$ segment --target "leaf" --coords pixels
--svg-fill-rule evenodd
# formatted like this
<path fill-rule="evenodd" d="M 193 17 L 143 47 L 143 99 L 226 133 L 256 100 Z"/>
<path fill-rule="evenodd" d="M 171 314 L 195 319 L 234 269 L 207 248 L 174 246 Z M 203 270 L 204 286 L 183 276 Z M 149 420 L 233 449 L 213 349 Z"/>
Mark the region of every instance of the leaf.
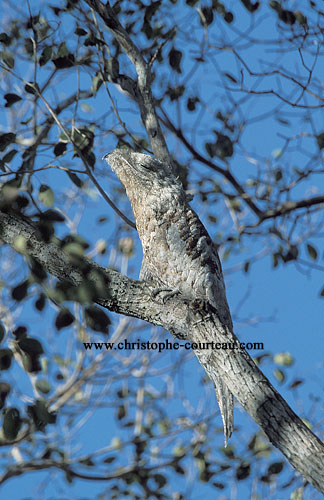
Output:
<path fill-rule="evenodd" d="M 0 344 L 4 338 L 6 331 L 5 327 L 4 326 L 3 322 L 0 321 Z"/>
<path fill-rule="evenodd" d="M 277 380 L 281 383 L 283 383 L 285 379 L 285 375 L 283 371 L 279 369 L 275 369 L 277 370 L 274 370 L 274 375 Z"/>
<path fill-rule="evenodd" d="M 244 264 L 243 268 L 245 273 L 248 273 L 250 266 L 250 261 L 246 261 Z"/>
<path fill-rule="evenodd" d="M 52 55 L 52 47 L 50 46 L 48 46 L 44 48 L 41 55 L 39 59 L 39 65 L 42 66 L 43 66 L 51 59 Z"/>
<path fill-rule="evenodd" d="M 46 298 L 45 294 L 41 293 L 38 298 L 35 302 L 35 306 L 38 311 L 42 311 L 44 309 L 46 302 Z"/>
<path fill-rule="evenodd" d="M 169 53 L 168 57 L 169 59 L 169 63 L 172 69 L 178 72 L 179 73 L 181 73 L 181 69 L 180 66 L 182 58 L 182 52 L 174 48 L 172 48 Z"/>
<path fill-rule="evenodd" d="M 184 94 L 185 90 L 185 86 L 184 85 L 180 85 L 176 87 L 168 87 L 167 92 L 166 90 L 166 95 L 168 95 L 171 101 L 174 101 L 179 99 Z"/>
<path fill-rule="evenodd" d="M 8 93 L 4 95 L 5 100 L 7 101 L 5 105 L 5 107 L 10 107 L 17 102 L 18 102 L 23 99 L 18 95 L 13 93 Z"/>
<path fill-rule="evenodd" d="M 22 325 L 20 325 L 12 332 L 17 341 L 21 339 L 26 337 L 27 335 L 27 330 L 26 326 Z"/>
<path fill-rule="evenodd" d="M 16 149 L 14 149 L 12 150 L 6 154 L 5 154 L 3 158 L 2 157 L 3 162 L 8 163 L 12 162 L 11 161 L 18 152 Z"/>
<path fill-rule="evenodd" d="M 67 149 L 67 143 L 65 142 L 61 142 L 61 141 L 57 143 L 54 148 L 54 152 L 55 156 L 60 156 L 65 153 L 65 152 Z"/>
<path fill-rule="evenodd" d="M 44 353 L 43 347 L 42 346 L 40 342 L 36 339 L 28 337 L 25 337 L 18 341 L 18 345 L 22 351 L 23 351 L 32 356 L 39 356 Z"/>
<path fill-rule="evenodd" d="M 43 379 L 38 379 L 35 384 L 36 388 L 38 391 L 44 393 L 42 394 L 47 394 L 50 392 L 51 388 L 47 380 Z"/>
<path fill-rule="evenodd" d="M 189 97 L 187 101 L 187 109 L 192 112 L 196 110 L 196 104 L 200 101 L 198 97 Z"/>
<path fill-rule="evenodd" d="M 281 169 L 280 168 L 276 168 L 278 169 L 275 169 L 274 173 L 275 181 L 278 182 L 283 178 L 283 174 Z"/>
<path fill-rule="evenodd" d="M 275 0 L 271 0 L 269 3 L 269 5 L 270 7 L 278 12 L 280 12 L 281 8 L 280 2 L 279 2 Z"/>
<path fill-rule="evenodd" d="M 201 8 L 200 15 L 200 22 L 202 25 L 206 25 L 208 26 L 213 23 L 214 17 L 213 8 L 205 6 Z"/>
<path fill-rule="evenodd" d="M 241 2 L 249 12 L 253 13 L 254 12 L 257 10 L 260 4 L 260 2 L 258 1 L 253 4 L 251 1 L 252 0 L 241 0 Z"/>
<path fill-rule="evenodd" d="M 49 411 L 46 405 L 45 401 L 37 400 L 35 404 L 27 406 L 27 413 L 33 421 L 36 428 L 39 430 L 43 431 L 47 424 L 54 424 L 56 421 L 56 414 Z"/>
<path fill-rule="evenodd" d="M 250 464 L 245 462 L 243 462 L 237 467 L 236 472 L 236 479 L 239 481 L 246 479 L 250 474 Z"/>
<path fill-rule="evenodd" d="M 16 141 L 16 134 L 12 133 L 5 133 L 0 135 L 0 152 L 4 151 L 5 148 Z"/>
<path fill-rule="evenodd" d="M 48 186 L 44 184 L 42 184 L 39 189 L 38 199 L 45 205 L 49 207 L 52 207 L 54 203 L 54 194 L 51 188 Z"/>
<path fill-rule="evenodd" d="M 77 27 L 74 32 L 76 35 L 81 36 L 87 35 L 87 31 L 86 31 L 83 29 L 79 27 Z"/>
<path fill-rule="evenodd" d="M 74 322 L 75 318 L 73 314 L 67 309 L 62 309 L 58 314 L 56 317 L 55 323 L 55 327 L 59 330 L 60 330 L 69 326 Z"/>
<path fill-rule="evenodd" d="M 234 16 L 232 12 L 228 11 L 228 13 L 227 11 L 224 17 L 225 22 L 229 23 L 229 24 L 233 22 L 234 18 Z"/>
<path fill-rule="evenodd" d="M 40 93 L 40 89 L 37 83 L 29 82 L 24 86 L 25 91 L 33 95 L 38 94 Z"/>
<path fill-rule="evenodd" d="M 53 62 L 57 70 L 58 69 L 62 69 L 66 68 L 71 67 L 74 65 L 74 61 L 75 59 L 73 54 L 69 52 L 68 48 L 66 46 L 66 42 L 62 42 L 59 46 L 56 57 L 52 59 Z"/>
<path fill-rule="evenodd" d="M 15 64 L 14 58 L 11 53 L 2 51 L 0 51 L 0 55 L 4 63 L 11 69 L 13 69 Z"/>
<path fill-rule="evenodd" d="M 14 440 L 17 436 L 22 424 L 22 419 L 21 421 L 19 410 L 15 408 L 10 408 L 6 410 L 3 423 L 3 430 L 5 438 L 9 440 Z"/>
<path fill-rule="evenodd" d="M 294 389 L 301 385 L 304 381 L 300 379 L 296 379 L 290 384 L 289 388 L 292 389 Z"/>
<path fill-rule="evenodd" d="M 10 368 L 13 355 L 12 351 L 10 349 L 6 348 L 7 349 L 0 349 L 0 370 L 7 370 Z"/>
<path fill-rule="evenodd" d="M 77 187 L 82 188 L 84 183 L 75 173 L 68 171 L 67 172 L 67 173 L 72 182 L 73 182 Z"/>
<path fill-rule="evenodd" d="M 103 310 L 98 307 L 94 306 L 90 306 L 85 309 L 85 319 L 87 326 L 93 330 L 101 333 L 108 334 L 108 327 L 111 322 L 108 316 Z"/>
<path fill-rule="evenodd" d="M 27 280 L 24 281 L 12 289 L 11 294 L 12 298 L 18 302 L 24 299 L 26 296 L 28 292 L 29 281 Z"/>
<path fill-rule="evenodd" d="M 284 467 L 284 463 L 280 461 L 281 462 L 275 462 L 269 465 L 268 469 L 267 474 L 273 474 L 277 475 L 278 474 L 282 471 Z"/>
<path fill-rule="evenodd" d="M 275 363 L 284 366 L 289 366 L 293 365 L 294 361 L 294 359 L 292 356 L 289 352 L 282 352 L 284 353 L 279 353 L 275 355 L 273 359 Z"/>
<path fill-rule="evenodd" d="M 11 387 L 8 383 L 4 382 L 0 382 L 0 409 L 2 409 L 5 405 L 5 401 L 9 393 L 10 393 Z"/>
<path fill-rule="evenodd" d="M 230 138 L 226 135 L 217 132 L 217 139 L 214 150 L 216 155 L 221 158 L 231 157 L 232 156 L 234 151 L 233 144 Z"/>
<path fill-rule="evenodd" d="M 307 251 L 309 256 L 312 260 L 316 261 L 318 257 L 318 253 L 315 247 L 312 245 L 308 243 L 307 246 Z"/>
<path fill-rule="evenodd" d="M 295 24 L 296 20 L 296 16 L 295 16 L 294 12 L 285 9 L 281 9 L 278 14 L 280 19 L 286 24 L 288 25 L 292 25 Z"/>
<path fill-rule="evenodd" d="M 54 210 L 50 209 L 48 210 L 47 210 L 41 214 L 38 215 L 42 221 L 51 222 L 63 222 L 65 221 L 65 217 L 61 214 Z"/>
<path fill-rule="evenodd" d="M 3 43 L 4 45 L 9 46 L 11 42 L 11 38 L 5 33 L 3 32 L 1 33 L 0 34 L 0 43 Z"/>

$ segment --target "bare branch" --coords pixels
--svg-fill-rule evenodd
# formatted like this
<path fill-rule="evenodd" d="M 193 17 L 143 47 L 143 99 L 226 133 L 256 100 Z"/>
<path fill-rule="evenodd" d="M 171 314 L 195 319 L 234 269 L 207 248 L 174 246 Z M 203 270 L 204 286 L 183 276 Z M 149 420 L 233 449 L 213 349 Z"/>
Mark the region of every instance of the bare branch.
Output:
<path fill-rule="evenodd" d="M 85 0 L 86 3 L 97 12 L 111 31 L 122 48 L 133 64 L 138 77 L 136 99 L 138 103 L 143 123 L 147 132 L 155 157 L 170 164 L 171 161 L 167 146 L 162 132 L 156 112 L 154 100 L 151 88 L 152 81 L 151 72 L 151 65 L 145 61 L 140 51 L 132 41 L 127 32 L 120 23 L 108 2 L 105 5 L 98 0 Z"/>

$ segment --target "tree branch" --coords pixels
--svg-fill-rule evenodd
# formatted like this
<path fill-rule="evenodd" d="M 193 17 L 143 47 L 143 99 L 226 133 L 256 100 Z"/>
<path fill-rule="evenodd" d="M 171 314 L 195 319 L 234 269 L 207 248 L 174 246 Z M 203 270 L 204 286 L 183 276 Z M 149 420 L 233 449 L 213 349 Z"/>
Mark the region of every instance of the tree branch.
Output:
<path fill-rule="evenodd" d="M 156 112 L 154 100 L 151 89 L 152 79 L 150 66 L 145 60 L 140 51 L 132 41 L 130 37 L 115 15 L 108 1 L 105 5 L 98 0 L 84 0 L 103 20 L 105 24 L 112 32 L 114 36 L 126 54 L 134 65 L 138 78 L 137 83 L 137 91 L 135 97 L 140 109 L 141 116 L 151 144 L 153 152 L 156 158 L 171 164 L 171 159 L 159 122 Z"/>

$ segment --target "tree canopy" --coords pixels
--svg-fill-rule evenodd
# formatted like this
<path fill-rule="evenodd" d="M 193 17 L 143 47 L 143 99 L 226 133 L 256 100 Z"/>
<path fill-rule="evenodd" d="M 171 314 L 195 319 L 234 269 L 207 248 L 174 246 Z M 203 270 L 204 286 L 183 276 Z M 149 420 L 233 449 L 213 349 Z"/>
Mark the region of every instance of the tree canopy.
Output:
<path fill-rule="evenodd" d="M 78 0 L 39 3 L 29 0 L 25 5 L 4 5 L 0 31 L 1 109 L 0 144 L 0 226 L 1 250 L 0 349 L 0 402 L 2 411 L 1 454 L 3 488 L 19 479 L 20 488 L 31 471 L 45 481 L 42 470 L 56 473 L 63 492 L 74 486 L 75 496 L 82 498 L 84 485 L 87 480 L 98 498 L 189 498 L 232 494 L 276 498 L 281 494 L 296 499 L 317 493 L 271 445 L 265 435 L 240 414 L 232 443 L 223 449 L 221 423 L 211 385 L 190 350 L 159 349 L 159 344 L 173 341 L 168 333 L 155 325 L 169 325 L 160 305 L 149 311 L 150 289 L 137 280 L 141 250 L 125 192 L 101 157 L 117 146 L 126 146 L 171 162 L 218 248 L 227 276 L 248 290 L 246 279 L 261 260 L 271 266 L 271 273 L 287 265 L 305 273 L 322 271 L 323 196 L 323 13 L 319 2 L 301 2 L 297 9 L 294 1 L 219 1 L 173 0 L 161 2 Z M 291 404 L 303 384 L 302 367 L 293 375 L 288 374 L 294 357 L 288 352 L 252 351 L 256 363 L 284 387 Z M 319 437 L 324 433 L 318 411 L 321 401 L 317 394 L 294 408 Z M 265 325 L 257 310 L 248 318 L 241 318 L 239 302 L 233 316 L 240 336 L 245 324 L 256 324 L 259 331 Z M 305 331 L 305 337 L 295 339 L 302 345 L 312 332 Z M 315 299 L 324 294 L 322 287 L 313 291 Z M 264 341 L 260 333 L 252 346 Z"/>

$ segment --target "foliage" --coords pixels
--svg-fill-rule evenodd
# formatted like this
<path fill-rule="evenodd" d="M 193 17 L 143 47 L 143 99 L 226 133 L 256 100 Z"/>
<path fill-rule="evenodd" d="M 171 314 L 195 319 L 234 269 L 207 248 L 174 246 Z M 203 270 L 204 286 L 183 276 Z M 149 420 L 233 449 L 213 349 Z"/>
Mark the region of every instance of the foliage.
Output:
<path fill-rule="evenodd" d="M 162 334 L 127 319 L 114 317 L 92 303 L 106 289 L 102 275 L 94 287 L 82 262 L 84 255 L 125 272 L 138 250 L 129 227 L 98 198 L 97 188 L 105 189 L 112 200 L 129 211 L 125 196 L 99 158 L 118 143 L 145 151 L 150 150 L 136 103 L 134 68 L 98 13 L 89 8 L 90 1 L 67 0 L 18 10 L 8 4 L 4 9 L 0 39 L 2 117 L 0 135 L 1 212 L 18 213 L 31 220 L 46 242 L 57 240 L 75 266 L 82 268 L 85 284 L 76 289 L 63 282 L 57 283 L 28 253 L 24 236 L 18 238 L 13 249 L 1 247 L 1 282 L 0 367 L 5 381 L 0 382 L 0 402 L 2 410 L 2 459 L 6 469 L 1 482 L 31 470 L 58 469 L 69 484 L 79 478 L 106 481 L 101 498 L 185 498 L 198 481 L 203 494 L 227 493 L 230 482 L 257 484 L 259 496 L 279 497 L 274 489 L 285 466 L 261 434 L 253 431 L 225 449 L 220 446 L 213 405 L 209 406 L 210 384 L 199 385 L 202 396 L 191 411 L 180 375 L 186 370 L 188 356 L 166 356 L 163 366 L 160 357 L 142 352 L 101 352 L 104 341 L 160 339 Z M 183 185 L 196 193 L 194 207 L 205 212 L 211 225 L 218 227 L 213 235 L 224 259 L 228 259 L 246 274 L 260 258 L 270 258 L 274 268 L 294 262 L 305 268 L 320 264 L 319 236 L 323 225 L 322 165 L 324 144 L 321 60 L 322 29 L 318 22 L 321 12 L 314 1 L 295 10 L 292 2 L 229 2 L 192 0 L 144 3 L 136 0 L 115 3 L 113 10 L 147 61 L 152 65 L 154 93 L 159 117 Z M 88 443 L 81 452 L 66 445 L 60 433 L 71 431 L 73 445 L 87 438 L 91 428 L 92 410 L 109 413 L 109 434 L 105 435 L 105 426 L 98 420 L 92 446 Z M 257 363 L 271 366 L 278 381 L 283 383 L 293 359 L 289 353 L 259 356 Z M 289 470 L 280 488 L 290 493 L 302 484 Z M 253 140 L 261 128 L 265 140 L 262 148 Z M 21 461 L 9 458 L 9 449 L 19 449 Z M 86 351 L 83 344 L 96 341 L 96 350 Z M 303 380 L 295 378 L 290 385 L 294 391 Z"/>

